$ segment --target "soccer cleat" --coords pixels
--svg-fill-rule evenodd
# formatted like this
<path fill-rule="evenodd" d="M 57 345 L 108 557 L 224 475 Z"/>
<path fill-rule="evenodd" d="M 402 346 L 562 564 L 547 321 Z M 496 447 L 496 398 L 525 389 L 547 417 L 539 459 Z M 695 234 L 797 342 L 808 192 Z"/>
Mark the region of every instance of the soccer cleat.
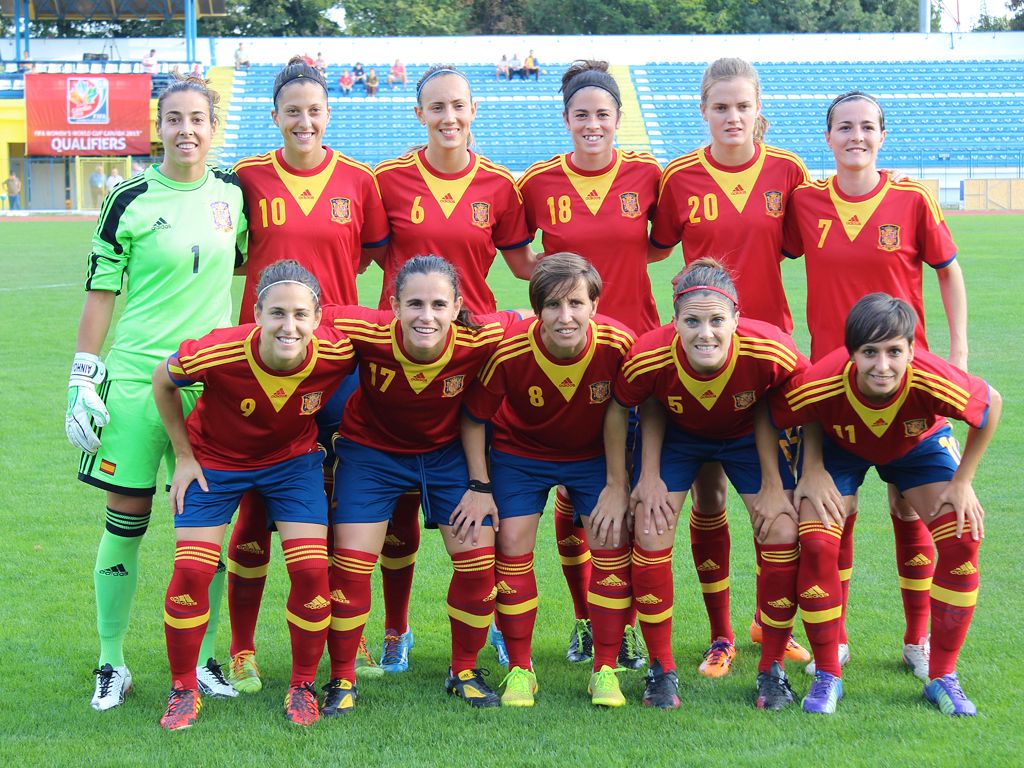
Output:
<path fill-rule="evenodd" d="M 383 677 L 386 673 L 376 662 L 368 648 L 367 641 L 365 635 L 361 635 L 356 655 L 355 671 L 357 678 L 363 678 L 367 679 Z"/>
<path fill-rule="evenodd" d="M 675 670 L 664 671 L 659 660 L 654 660 L 646 674 L 645 681 L 645 688 L 642 700 L 643 705 L 661 709 L 677 709 L 680 705 L 680 700 L 678 694 L 678 678 Z"/>
<path fill-rule="evenodd" d="M 409 670 L 409 653 L 414 644 L 414 637 L 410 627 L 406 632 L 399 634 L 395 629 L 386 629 L 380 663 L 380 668 L 388 673 L 401 673 Z"/>
<path fill-rule="evenodd" d="M 536 675 L 533 671 L 516 666 L 511 669 L 500 684 L 506 688 L 501 697 L 501 706 L 524 707 L 530 707 L 534 706 L 538 685 Z"/>
<path fill-rule="evenodd" d="M 794 695 L 788 679 L 779 662 L 775 661 L 767 672 L 758 672 L 756 686 L 757 691 L 755 703 L 758 709 L 771 710 L 781 710 L 791 705 L 794 701 Z"/>
<path fill-rule="evenodd" d="M 845 667 L 849 662 L 851 657 L 849 643 L 838 643 L 838 658 L 840 667 Z M 813 659 L 804 667 L 804 672 L 811 676 L 815 676 L 817 670 Z"/>
<path fill-rule="evenodd" d="M 580 663 L 593 661 L 593 638 L 592 625 L 590 619 L 578 619 L 572 628 L 566 656 L 567 660 L 572 663 Z"/>
<path fill-rule="evenodd" d="M 97 711 L 106 711 L 122 704 L 126 695 L 133 690 L 132 678 L 127 666 L 114 667 L 108 663 L 93 671 L 96 676 L 96 684 L 95 691 L 90 703 L 91 707 Z"/>
<path fill-rule="evenodd" d="M 621 691 L 616 674 L 620 669 L 604 665 L 597 671 L 592 673 L 588 687 L 588 692 L 591 696 L 592 705 L 606 707 L 620 707 L 626 705 L 626 700 Z"/>
<path fill-rule="evenodd" d="M 977 708 L 967 697 L 959 683 L 958 675 L 954 672 L 932 680 L 924 687 L 923 694 L 925 699 L 936 707 L 944 714 L 951 716 L 977 716 Z"/>
<path fill-rule="evenodd" d="M 333 678 L 322 687 L 325 694 L 323 704 L 320 713 L 325 717 L 330 717 L 351 712 L 354 708 L 357 697 L 357 690 L 355 684 L 347 679 L 339 678 Z"/>
<path fill-rule="evenodd" d="M 719 678 L 728 674 L 736 654 L 735 644 L 721 637 L 714 641 L 704 655 L 704 659 L 700 665 L 698 670 L 701 675 L 711 678 Z"/>
<path fill-rule="evenodd" d="M 290 685 L 284 703 L 284 713 L 287 720 L 292 723 L 302 726 L 308 726 L 320 720 L 320 714 L 314 685 L 310 681 L 296 685 Z"/>
<path fill-rule="evenodd" d="M 823 714 L 831 714 L 835 712 L 837 703 L 843 696 L 843 687 L 841 678 L 832 675 L 824 671 L 820 671 L 816 674 L 810 690 L 802 702 L 803 711 L 808 713 Z"/>
<path fill-rule="evenodd" d="M 222 669 L 215 659 L 211 657 L 204 666 L 196 667 L 196 674 L 199 691 L 202 695 L 217 698 L 233 698 L 239 695 L 238 691 L 225 679 Z"/>
<path fill-rule="evenodd" d="M 641 670 L 647 663 L 647 648 L 640 632 L 633 626 L 625 626 L 623 637 L 620 647 L 617 662 L 619 667 L 628 670 Z"/>
<path fill-rule="evenodd" d="M 175 680 L 171 689 L 166 710 L 160 721 L 161 727 L 170 730 L 178 730 L 190 727 L 195 723 L 202 705 L 198 689 L 191 689 L 183 688 L 180 682 Z"/>
<path fill-rule="evenodd" d="M 810 652 L 798 643 L 791 634 L 788 639 L 785 650 L 784 660 L 802 663 L 812 660 Z M 756 621 L 752 621 L 750 628 L 750 638 L 752 643 L 761 645 L 763 637 L 762 628 Z"/>
<path fill-rule="evenodd" d="M 262 689 L 262 682 L 259 669 L 255 660 L 255 652 L 251 650 L 243 650 L 231 658 L 227 680 L 235 690 L 241 693 L 256 693 Z"/>
<path fill-rule="evenodd" d="M 445 688 L 447 692 L 465 700 L 469 705 L 480 708 L 500 706 L 502 702 L 498 696 L 486 683 L 483 678 L 490 673 L 484 669 L 467 669 L 455 674 L 450 670 L 445 683 Z"/>
<path fill-rule="evenodd" d="M 497 658 L 497 663 L 503 668 L 508 669 L 510 661 L 507 649 L 502 632 L 497 628 L 496 624 L 492 619 L 488 634 L 488 640 L 496 652 Z"/>
<path fill-rule="evenodd" d="M 930 682 L 929 674 L 930 648 L 929 638 L 927 636 L 920 638 L 920 643 L 914 644 L 904 644 L 903 649 L 903 659 L 904 663 L 913 673 L 916 677 L 926 684 Z"/>

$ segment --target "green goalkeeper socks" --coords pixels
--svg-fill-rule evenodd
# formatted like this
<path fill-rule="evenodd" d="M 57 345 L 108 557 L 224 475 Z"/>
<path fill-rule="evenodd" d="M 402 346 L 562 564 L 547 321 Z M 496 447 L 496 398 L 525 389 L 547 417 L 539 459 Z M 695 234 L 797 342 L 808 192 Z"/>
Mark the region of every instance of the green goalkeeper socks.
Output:
<path fill-rule="evenodd" d="M 150 513 L 141 516 L 121 514 L 108 508 L 106 518 L 106 528 L 99 544 L 94 572 L 97 612 L 97 627 L 100 640 L 99 667 L 108 663 L 115 667 L 124 665 L 123 646 L 138 580 L 139 548 L 150 519 Z"/>
<path fill-rule="evenodd" d="M 226 567 L 224 561 L 220 560 L 209 588 L 209 618 L 206 631 L 199 651 L 198 662 L 200 666 L 205 665 L 209 658 L 216 658 L 215 649 L 216 636 L 219 623 L 219 610 L 225 590 L 226 574 Z"/>

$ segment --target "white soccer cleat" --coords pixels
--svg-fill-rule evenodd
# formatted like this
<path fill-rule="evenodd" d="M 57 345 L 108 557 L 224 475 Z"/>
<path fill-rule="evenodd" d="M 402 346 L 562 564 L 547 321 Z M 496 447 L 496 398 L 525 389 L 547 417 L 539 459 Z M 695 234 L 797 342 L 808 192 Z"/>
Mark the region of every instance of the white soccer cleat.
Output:
<path fill-rule="evenodd" d="M 904 663 L 913 673 L 917 678 L 926 684 L 930 682 L 929 674 L 930 646 L 929 638 L 927 636 L 920 638 L 920 642 L 916 644 L 909 643 L 903 645 L 903 659 Z"/>
<path fill-rule="evenodd" d="M 851 655 L 849 645 L 848 643 L 838 643 L 838 658 L 840 667 L 844 667 L 849 663 Z M 804 667 L 804 672 L 813 677 L 816 673 L 816 666 L 813 659 Z"/>
<path fill-rule="evenodd" d="M 113 667 L 108 663 L 93 671 L 96 676 L 96 686 L 94 695 L 91 700 L 90 705 L 95 711 L 106 711 L 122 704 L 126 695 L 132 690 L 133 686 L 131 674 L 126 666 Z"/>
<path fill-rule="evenodd" d="M 197 666 L 196 674 L 199 691 L 202 695 L 215 698 L 233 698 L 238 696 L 239 692 L 230 685 L 225 678 L 221 667 L 214 658 L 209 658 L 204 666 Z"/>

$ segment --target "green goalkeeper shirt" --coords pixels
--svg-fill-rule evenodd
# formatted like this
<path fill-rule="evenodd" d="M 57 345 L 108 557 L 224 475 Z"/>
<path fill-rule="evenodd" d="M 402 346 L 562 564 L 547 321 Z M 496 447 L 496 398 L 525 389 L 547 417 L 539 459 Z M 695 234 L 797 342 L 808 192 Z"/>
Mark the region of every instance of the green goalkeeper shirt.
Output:
<path fill-rule="evenodd" d="M 243 262 L 247 228 L 242 192 L 236 175 L 209 166 L 200 181 L 185 183 L 169 180 L 152 164 L 141 174 L 119 185 L 104 203 L 93 239 L 85 286 L 87 290 L 127 291 L 126 300 L 106 362 L 112 378 L 149 381 L 154 367 L 177 349 L 182 341 L 231 324 L 231 279 L 234 268 Z"/>

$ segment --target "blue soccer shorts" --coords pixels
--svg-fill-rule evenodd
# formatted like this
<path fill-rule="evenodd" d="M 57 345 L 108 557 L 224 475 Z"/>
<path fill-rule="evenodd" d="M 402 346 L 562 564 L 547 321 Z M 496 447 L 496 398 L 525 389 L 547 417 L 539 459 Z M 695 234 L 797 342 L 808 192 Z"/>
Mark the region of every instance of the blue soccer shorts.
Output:
<path fill-rule="evenodd" d="M 528 458 L 491 449 L 491 475 L 494 491 L 494 500 L 499 512 L 499 519 L 542 513 L 546 504 L 550 489 L 558 485 L 565 486 L 570 496 L 576 516 L 589 516 L 597 502 L 599 496 L 606 483 L 606 462 L 604 456 L 576 461 L 558 461 Z"/>

